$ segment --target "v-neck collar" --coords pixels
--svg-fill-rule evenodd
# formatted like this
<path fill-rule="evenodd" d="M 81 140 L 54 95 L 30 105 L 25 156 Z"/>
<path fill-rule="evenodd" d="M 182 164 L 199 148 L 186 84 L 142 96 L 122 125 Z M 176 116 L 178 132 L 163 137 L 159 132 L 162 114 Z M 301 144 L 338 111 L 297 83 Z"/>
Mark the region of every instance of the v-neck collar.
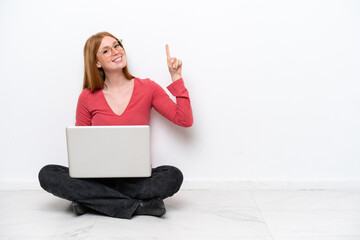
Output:
<path fill-rule="evenodd" d="M 101 88 L 101 92 L 103 99 L 105 102 L 108 108 L 112 113 L 113 114 L 119 117 L 122 117 L 129 107 L 132 101 L 134 94 L 136 86 L 137 78 L 134 78 L 134 84 L 132 93 L 129 101 L 124 111 L 119 115 L 115 113 L 108 103 L 106 99 L 102 89 Z"/>

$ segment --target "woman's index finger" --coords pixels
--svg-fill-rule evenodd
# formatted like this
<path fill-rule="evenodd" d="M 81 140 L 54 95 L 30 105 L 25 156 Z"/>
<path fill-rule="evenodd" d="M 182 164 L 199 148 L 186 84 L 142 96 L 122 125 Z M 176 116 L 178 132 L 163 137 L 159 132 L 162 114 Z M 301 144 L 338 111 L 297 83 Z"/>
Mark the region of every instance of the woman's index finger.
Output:
<path fill-rule="evenodd" d="M 166 50 L 167 58 L 170 59 L 171 59 L 171 57 L 169 47 L 167 43 L 166 45 Z"/>

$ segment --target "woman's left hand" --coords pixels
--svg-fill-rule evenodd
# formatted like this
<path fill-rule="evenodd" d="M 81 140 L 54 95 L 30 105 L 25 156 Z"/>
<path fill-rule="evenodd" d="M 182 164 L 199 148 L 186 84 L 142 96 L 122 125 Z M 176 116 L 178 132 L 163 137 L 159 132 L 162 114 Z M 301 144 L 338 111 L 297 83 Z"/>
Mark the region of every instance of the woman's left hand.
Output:
<path fill-rule="evenodd" d="M 167 43 L 166 46 L 167 62 L 169 70 L 173 82 L 183 77 L 181 75 L 182 67 L 182 61 L 179 59 L 174 58 L 171 57 L 169 47 Z"/>

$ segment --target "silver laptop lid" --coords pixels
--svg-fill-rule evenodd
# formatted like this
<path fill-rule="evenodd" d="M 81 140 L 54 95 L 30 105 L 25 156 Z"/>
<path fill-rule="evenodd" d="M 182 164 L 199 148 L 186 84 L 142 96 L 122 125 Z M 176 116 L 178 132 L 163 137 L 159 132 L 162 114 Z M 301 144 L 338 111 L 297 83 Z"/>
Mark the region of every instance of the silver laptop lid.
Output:
<path fill-rule="evenodd" d="M 91 178 L 124 177 L 147 177 L 151 176 L 150 143 L 150 127 L 147 125 L 135 126 L 76 126 L 66 127 L 67 148 L 70 176 L 76 178 Z"/>

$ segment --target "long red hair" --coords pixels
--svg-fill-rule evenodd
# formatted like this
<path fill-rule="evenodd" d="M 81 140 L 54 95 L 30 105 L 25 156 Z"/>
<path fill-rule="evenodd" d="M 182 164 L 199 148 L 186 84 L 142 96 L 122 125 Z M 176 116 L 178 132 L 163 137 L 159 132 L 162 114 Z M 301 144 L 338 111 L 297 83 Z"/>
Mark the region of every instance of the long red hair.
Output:
<path fill-rule="evenodd" d="M 93 92 L 99 89 L 103 89 L 104 85 L 105 77 L 105 73 L 102 68 L 98 68 L 96 65 L 96 55 L 101 44 L 102 39 L 106 36 L 112 37 L 117 40 L 120 44 L 122 48 L 124 48 L 121 42 L 116 37 L 111 34 L 107 32 L 99 32 L 88 39 L 85 44 L 84 49 L 84 74 L 83 89 L 87 88 L 92 92 Z M 127 66 L 123 67 L 123 72 L 126 78 L 130 80 L 134 78 L 134 76 L 130 74 Z"/>

